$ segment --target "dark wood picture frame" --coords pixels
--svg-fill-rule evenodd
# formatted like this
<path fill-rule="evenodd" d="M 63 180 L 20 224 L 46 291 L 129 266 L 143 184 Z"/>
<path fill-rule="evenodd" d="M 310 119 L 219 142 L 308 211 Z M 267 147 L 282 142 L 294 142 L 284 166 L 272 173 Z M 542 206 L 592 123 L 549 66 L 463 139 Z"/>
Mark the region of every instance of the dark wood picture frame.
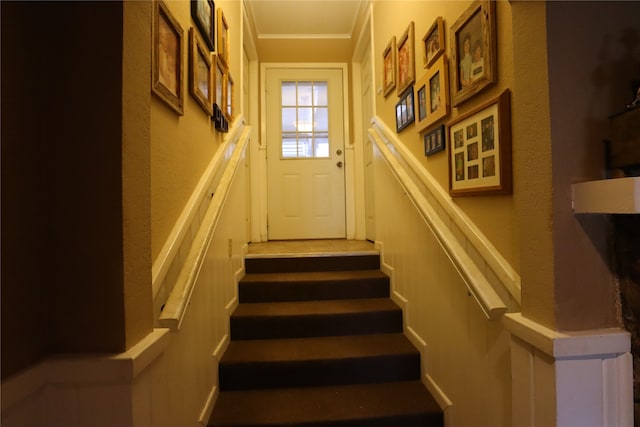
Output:
<path fill-rule="evenodd" d="M 189 79 L 189 85 L 190 93 L 206 113 L 211 117 L 213 105 L 213 81 L 211 54 L 204 42 L 193 27 L 189 30 L 189 41 L 190 45 L 189 54 L 190 62 Z"/>
<path fill-rule="evenodd" d="M 443 151 L 446 147 L 446 132 L 445 125 L 443 124 L 423 134 L 423 140 L 424 146 L 425 156 L 429 156 L 441 151 Z"/>
<path fill-rule="evenodd" d="M 469 99 L 497 81 L 497 48 L 495 10 L 495 1 L 489 0 L 476 0 L 469 7 L 458 19 L 451 28 L 450 34 L 451 40 L 451 65 L 450 69 L 451 79 L 452 104 L 454 107 Z"/>
<path fill-rule="evenodd" d="M 179 115 L 184 115 L 184 91 L 183 84 L 184 78 L 183 55 L 183 30 L 166 5 L 162 0 L 158 0 L 153 3 L 152 38 L 153 42 L 152 49 L 152 92 Z"/>
<path fill-rule="evenodd" d="M 213 0 L 191 0 L 191 15 L 201 35 L 210 51 L 215 51 L 215 6 Z"/>
<path fill-rule="evenodd" d="M 430 67 L 445 51 L 445 36 L 444 21 L 442 17 L 437 17 L 433 24 L 422 39 L 423 55 L 423 64 L 424 68 Z"/>
<path fill-rule="evenodd" d="M 398 133 L 405 129 L 408 126 L 415 121 L 414 92 L 411 86 L 400 98 L 400 99 L 396 105 L 396 130 Z"/>
<path fill-rule="evenodd" d="M 448 124 L 449 180 L 449 192 L 451 196 L 469 196 L 495 194 L 510 194 L 512 190 L 512 161 L 511 138 L 510 92 L 507 88 L 501 95 L 463 115 Z"/>

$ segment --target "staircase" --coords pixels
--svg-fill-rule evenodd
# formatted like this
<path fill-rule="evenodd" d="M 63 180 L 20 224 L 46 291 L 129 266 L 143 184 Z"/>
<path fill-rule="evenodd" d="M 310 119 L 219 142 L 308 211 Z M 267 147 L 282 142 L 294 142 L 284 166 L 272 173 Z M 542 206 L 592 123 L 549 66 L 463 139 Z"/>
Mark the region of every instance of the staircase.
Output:
<path fill-rule="evenodd" d="M 443 413 L 420 381 L 420 354 L 402 333 L 403 325 L 401 309 L 389 299 L 389 277 L 380 272 L 379 254 L 343 254 L 332 256 L 250 258 L 246 260 L 246 275 L 239 284 L 239 304 L 231 318 L 231 343 L 220 361 L 219 370 L 220 393 L 208 424 L 209 427 L 256 426 L 315 426 L 420 427 L 443 426 Z"/>

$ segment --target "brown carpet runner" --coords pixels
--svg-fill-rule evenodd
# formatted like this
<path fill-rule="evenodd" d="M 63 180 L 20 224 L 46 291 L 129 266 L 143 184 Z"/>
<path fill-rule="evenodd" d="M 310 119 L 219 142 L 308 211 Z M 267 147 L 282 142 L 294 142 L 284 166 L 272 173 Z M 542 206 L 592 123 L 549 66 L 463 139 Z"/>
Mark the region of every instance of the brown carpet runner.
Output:
<path fill-rule="evenodd" d="M 231 342 L 219 365 L 220 393 L 208 425 L 212 427 L 284 426 L 443 427 L 443 413 L 420 381 L 420 354 L 402 332 L 403 325 L 401 309 L 389 299 L 389 278 L 379 270 L 379 255 L 347 255 L 285 258 L 255 258 L 246 260 L 246 275 L 239 284 L 239 305 L 231 317 Z"/>

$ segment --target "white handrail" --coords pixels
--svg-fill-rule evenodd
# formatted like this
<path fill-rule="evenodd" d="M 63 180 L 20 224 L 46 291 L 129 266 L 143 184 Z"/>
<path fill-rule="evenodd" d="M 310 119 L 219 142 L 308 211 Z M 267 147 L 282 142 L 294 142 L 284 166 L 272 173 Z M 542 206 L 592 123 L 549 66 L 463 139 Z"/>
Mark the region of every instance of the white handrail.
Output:
<path fill-rule="evenodd" d="M 488 280 L 483 272 L 475 263 L 450 229 L 442 220 L 423 192 L 409 173 L 417 174 L 415 170 L 408 170 L 408 166 L 403 166 L 391 149 L 398 152 L 399 142 L 393 144 L 394 134 L 383 134 L 379 119 L 374 119 L 374 126 L 369 129 L 369 137 L 380 151 L 384 160 L 405 190 L 421 216 L 465 282 L 470 292 L 486 316 L 492 320 L 500 318 L 508 309 L 508 304 L 501 298 Z M 512 270 L 500 273 L 496 272 L 499 277 L 507 277 L 513 274 Z M 431 187 L 438 184 L 424 182 L 420 182 L 431 191 Z M 454 208 L 450 208 L 448 212 L 456 213 Z M 475 236 L 480 236 L 479 231 L 476 231 Z M 517 302 L 520 299 L 518 291 Z M 459 217 L 458 221 L 465 220 Z M 487 263 L 491 265 L 487 259 Z"/>
<path fill-rule="evenodd" d="M 234 150 L 223 172 L 218 185 L 206 211 L 199 230 L 196 234 L 183 266 L 161 314 L 159 320 L 160 325 L 175 331 L 179 330 L 187 308 L 206 253 L 220 218 L 235 175 L 249 140 L 250 128 L 245 126 L 238 139 Z"/>

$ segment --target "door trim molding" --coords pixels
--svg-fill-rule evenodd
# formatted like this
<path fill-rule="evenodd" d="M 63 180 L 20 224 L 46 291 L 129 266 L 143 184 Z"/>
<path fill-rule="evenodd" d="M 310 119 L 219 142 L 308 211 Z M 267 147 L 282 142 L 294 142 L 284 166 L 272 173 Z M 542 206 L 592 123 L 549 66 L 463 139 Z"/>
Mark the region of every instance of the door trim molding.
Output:
<path fill-rule="evenodd" d="M 261 153 L 258 164 L 251 163 L 251 175 L 260 177 L 260 193 L 268 198 L 267 190 L 266 125 L 266 71 L 270 69 L 342 69 L 343 101 L 344 105 L 343 112 L 343 134 L 345 151 L 345 213 L 346 239 L 356 239 L 356 219 L 354 203 L 346 199 L 355 195 L 355 182 L 354 163 L 355 159 L 351 156 L 350 161 L 346 154 L 352 151 L 346 148 L 353 148 L 350 137 L 351 131 L 350 127 L 349 80 L 348 63 L 260 63 L 260 142 Z M 259 218 L 252 218 L 252 222 L 257 221 L 260 225 L 260 235 L 261 241 L 268 241 L 267 222 L 267 203 L 260 203 Z"/>

